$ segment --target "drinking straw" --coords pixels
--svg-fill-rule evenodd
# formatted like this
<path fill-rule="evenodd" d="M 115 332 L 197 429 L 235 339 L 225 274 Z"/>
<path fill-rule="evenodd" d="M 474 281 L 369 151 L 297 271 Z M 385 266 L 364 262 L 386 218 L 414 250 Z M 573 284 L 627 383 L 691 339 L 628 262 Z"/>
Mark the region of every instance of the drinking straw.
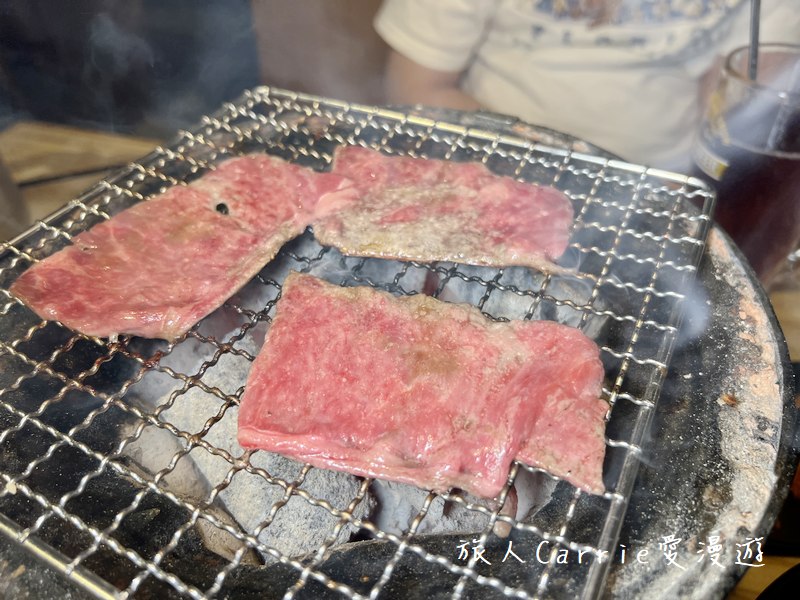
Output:
<path fill-rule="evenodd" d="M 757 76 L 759 35 L 760 7 L 760 0 L 751 0 L 750 29 L 749 61 L 748 70 L 748 76 L 751 81 L 755 81 Z"/>
<path fill-rule="evenodd" d="M 776 150 L 785 141 L 784 138 L 789 128 L 788 123 L 790 117 L 796 104 L 796 91 L 800 86 L 800 57 L 794 63 L 786 88 L 787 94 L 781 96 L 781 102 L 779 110 L 771 129 L 767 141 L 767 150 Z"/>

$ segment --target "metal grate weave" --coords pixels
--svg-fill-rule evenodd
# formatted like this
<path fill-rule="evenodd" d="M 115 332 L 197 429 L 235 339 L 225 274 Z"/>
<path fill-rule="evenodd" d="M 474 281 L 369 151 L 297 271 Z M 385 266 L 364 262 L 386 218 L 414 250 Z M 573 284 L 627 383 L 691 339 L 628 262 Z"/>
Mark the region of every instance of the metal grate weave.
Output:
<path fill-rule="evenodd" d="M 644 439 L 669 362 L 685 297 L 703 251 L 713 196 L 699 181 L 605 158 L 536 144 L 511 129 L 484 124 L 476 126 L 259 87 L 107 180 L 2 247 L 0 269 L 0 529 L 98 597 L 382 597 L 592 597 L 600 594 L 633 484 Z M 283 279 L 290 269 L 314 273 L 345 285 L 370 285 L 398 294 L 420 293 L 424 286 L 443 300 L 471 302 L 493 319 L 551 318 L 580 328 L 598 342 L 607 374 L 604 395 L 609 404 L 604 497 L 592 496 L 535 469 L 516 463 L 498 502 L 483 502 L 455 490 L 443 495 L 407 488 L 396 490 L 369 480 L 328 472 L 262 452 L 244 452 L 235 442 L 237 407 L 247 373 L 274 312 Z M 43 322 L 6 290 L 27 267 L 69 243 L 72 236 L 167 187 L 191 181 L 229 156 L 265 151 L 322 170 L 338 144 L 362 144 L 393 153 L 457 160 L 481 160 L 495 173 L 558 187 L 573 201 L 576 216 L 569 249 L 561 261 L 574 275 L 545 276 L 523 268 L 491 269 L 444 263 L 422 264 L 347 257 L 316 243 L 310 231 L 293 241 L 242 290 L 175 344 L 123 336 L 115 341 L 88 338 L 52 322 Z M 500 508 L 515 483 L 516 494 L 531 506 L 511 516 Z"/>

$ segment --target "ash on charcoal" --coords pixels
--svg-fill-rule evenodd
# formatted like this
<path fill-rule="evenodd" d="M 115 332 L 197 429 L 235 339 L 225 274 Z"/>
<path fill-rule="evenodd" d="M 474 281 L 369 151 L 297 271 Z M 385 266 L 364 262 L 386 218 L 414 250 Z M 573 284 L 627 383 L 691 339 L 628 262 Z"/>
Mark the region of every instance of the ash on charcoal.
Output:
<path fill-rule="evenodd" d="M 144 478 L 152 480 L 159 473 L 159 486 L 196 505 L 202 505 L 209 499 L 211 487 L 207 478 L 191 454 L 183 455 L 189 446 L 185 441 L 166 430 L 150 425 L 139 431 L 135 427 L 122 437 L 136 437 L 125 447 L 125 454 L 130 460 L 130 467 Z M 230 560 L 243 545 L 204 518 L 196 521 L 196 526 L 206 548 L 220 556 Z M 218 502 L 203 505 L 204 512 L 212 515 L 223 524 L 235 526 L 237 520 Z M 246 564 L 257 564 L 261 561 L 250 551 L 243 554 L 242 562 Z M 176 462 L 172 462 L 175 456 L 181 456 Z"/>
<path fill-rule="evenodd" d="M 178 494 L 200 501 L 211 498 L 217 511 L 230 517 L 218 516 L 223 522 L 236 521 L 243 532 L 254 533 L 258 527 L 263 529 L 257 537 L 262 546 L 262 558 L 269 561 L 274 558 L 267 548 L 274 549 L 286 556 L 300 556 L 316 551 L 332 533 L 340 519 L 324 506 L 314 505 L 314 499 L 323 500 L 335 509 L 345 510 L 359 493 L 362 480 L 348 474 L 315 469 L 305 473 L 302 464 L 275 454 L 260 452 L 251 455 L 249 471 L 238 460 L 246 454 L 237 442 L 238 395 L 244 386 L 251 363 L 246 356 L 232 352 L 219 354 L 215 346 L 190 343 L 188 350 L 175 350 L 170 356 L 170 368 L 189 376 L 189 383 L 179 380 L 164 380 L 165 376 L 156 372 L 134 387 L 140 401 L 159 413 L 159 420 L 166 427 L 147 426 L 137 441 L 129 445 L 126 452 L 146 471 L 153 473 L 165 468 L 179 452 L 188 452 L 163 479 L 163 483 Z M 347 522 L 340 530 L 333 544 L 345 543 L 357 529 Z M 365 518 L 373 504 L 368 495 L 354 509 L 355 518 Z M 230 548 L 220 548 L 209 535 L 206 539 L 211 549 L 225 556 L 230 555 Z M 303 493 L 287 493 L 288 486 L 294 482 Z M 202 386 L 193 378 L 202 373 Z M 165 428 L 178 430 L 176 436 Z M 155 402 L 143 399 L 157 397 Z M 151 392 L 162 392 L 160 397 Z"/>
<path fill-rule="evenodd" d="M 558 481 L 546 473 L 536 470 L 530 470 L 524 467 L 519 469 L 514 481 L 514 487 L 517 497 L 516 520 L 523 522 L 528 522 L 546 505 L 552 500 Z"/>
<path fill-rule="evenodd" d="M 396 261 L 372 258 L 349 258 L 345 257 L 342 262 L 349 270 L 341 275 L 346 285 L 371 285 L 393 293 L 407 294 L 421 293 L 424 289 L 426 278 L 430 272 L 427 268 L 407 262 Z"/>
<path fill-rule="evenodd" d="M 446 275 L 438 274 L 438 299 L 450 302 L 472 304 L 496 319 L 518 320 L 523 319 L 549 320 L 581 329 L 589 337 L 596 340 L 600 338 L 608 318 L 600 314 L 611 306 L 619 308 L 627 305 L 625 290 L 606 283 L 599 293 L 594 292 L 591 281 L 576 277 L 557 275 L 547 277 L 541 273 L 522 267 L 496 268 L 440 263 L 440 267 L 447 268 Z"/>
<path fill-rule="evenodd" d="M 370 488 L 376 499 L 377 505 L 372 517 L 374 523 L 383 531 L 401 535 L 408 530 L 424 504 L 429 492 L 410 485 L 380 480 L 374 480 Z M 447 500 L 438 494 L 431 502 L 426 515 L 417 528 L 417 533 L 468 532 L 479 532 L 486 528 L 489 521 L 489 514 L 468 508 L 463 504 Z M 489 506 L 487 502 L 464 494 L 465 502 Z"/>
<path fill-rule="evenodd" d="M 282 282 L 290 271 L 308 273 L 332 283 L 346 285 L 371 285 L 394 293 L 409 294 L 419 292 L 423 289 L 428 269 L 411 263 L 381 259 L 346 256 L 333 248 L 320 245 L 314 238 L 310 229 L 302 235 L 286 244 L 279 254 L 279 260 L 273 261 L 262 270 L 259 278 L 263 281 Z M 248 305 L 257 305 L 258 301 L 253 301 L 253 290 L 248 297 Z M 257 297 L 263 307 L 271 298 Z"/>
<path fill-rule="evenodd" d="M 491 514 L 496 508 L 496 502 L 460 492 L 459 497 L 464 501 L 449 500 L 439 495 L 435 496 L 428 507 L 427 513 L 416 529 L 416 534 L 467 533 L 479 533 L 487 528 Z M 384 531 L 400 535 L 408 531 L 424 504 L 429 492 L 410 485 L 374 479 L 370 489 L 377 501 L 372 517 L 373 522 Z M 516 508 L 512 517 L 521 522 L 529 521 L 544 506 L 550 501 L 557 483 L 555 479 L 541 472 L 520 468 L 514 480 L 514 495 L 516 499 Z M 486 507 L 486 511 L 468 507 L 467 504 Z"/>
<path fill-rule="evenodd" d="M 465 265 L 441 262 L 436 264 L 439 270 L 443 270 L 446 274 L 438 273 L 437 298 L 444 301 L 456 303 L 464 303 L 480 307 L 484 298 L 494 291 L 491 283 L 497 281 L 502 274 L 502 270 L 492 267 Z"/>

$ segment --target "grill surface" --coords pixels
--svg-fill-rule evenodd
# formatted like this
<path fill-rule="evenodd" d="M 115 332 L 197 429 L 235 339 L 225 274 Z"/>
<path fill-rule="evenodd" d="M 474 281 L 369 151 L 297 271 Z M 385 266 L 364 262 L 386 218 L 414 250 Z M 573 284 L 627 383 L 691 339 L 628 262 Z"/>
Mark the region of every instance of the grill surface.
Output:
<path fill-rule="evenodd" d="M 601 592 L 617 540 L 647 432 L 676 338 L 687 287 L 694 279 L 709 225 L 712 195 L 699 181 L 591 155 L 539 145 L 489 123 L 472 126 L 259 87 L 105 182 L 7 245 L 0 262 L 0 528 L 98 596 L 285 597 L 559 597 L 594 596 Z M 258 351 L 288 269 L 311 272 L 345 285 L 371 285 L 398 294 L 418 293 L 432 282 L 437 297 L 474 303 L 490 318 L 551 318 L 581 328 L 598 342 L 606 372 L 605 398 L 609 403 L 604 497 L 594 496 L 516 463 L 501 501 L 515 478 L 533 478 L 545 492 L 532 512 L 517 519 L 455 491 L 445 495 L 424 494 L 396 530 L 374 517 L 376 498 L 370 481 L 357 479 L 345 498 L 332 497 L 315 485 L 315 469 L 295 463 L 269 463 L 264 453 L 244 452 L 235 442 L 236 411 L 247 369 Z M 481 160 L 496 173 L 557 187 L 571 198 L 577 215 L 563 266 L 576 269 L 574 276 L 545 276 L 522 269 L 475 268 L 449 263 L 424 264 L 351 258 L 316 243 L 310 231 L 292 242 L 249 285 L 175 344 L 125 337 L 113 342 L 87 338 L 52 322 L 43 322 L 6 291 L 27 266 L 64 246 L 77 233 L 166 187 L 195 179 L 218 162 L 235 155 L 266 151 L 314 168 L 325 168 L 338 144 L 363 144 L 393 153 L 457 160 Z M 317 533 L 315 549 L 299 556 L 268 534 L 273 529 L 291 535 L 280 523 L 295 506 L 309 519 L 291 525 Z M 425 533 L 439 512 L 460 510 L 483 520 L 475 531 Z M 233 507 L 251 486 L 271 489 L 273 501 L 258 508 L 258 517 L 245 523 Z M 560 549 L 582 557 L 581 564 L 556 562 Z M 550 563 L 542 564 L 531 557 L 544 540 Z M 511 534 L 498 538 L 498 523 Z"/>

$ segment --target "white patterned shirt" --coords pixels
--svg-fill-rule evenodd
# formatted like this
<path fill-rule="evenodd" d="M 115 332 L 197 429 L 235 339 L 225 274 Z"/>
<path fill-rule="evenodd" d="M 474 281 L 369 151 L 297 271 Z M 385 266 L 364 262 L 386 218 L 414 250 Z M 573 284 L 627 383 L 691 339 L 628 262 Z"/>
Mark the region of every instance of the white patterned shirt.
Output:
<path fill-rule="evenodd" d="M 701 114 L 699 98 L 701 79 L 718 56 L 748 42 L 750 0 L 606 0 L 610 10 L 603 15 L 592 9 L 598 0 L 385 0 L 375 20 L 375 28 L 390 46 L 415 62 L 435 70 L 465 73 L 460 86 L 486 108 L 568 133 L 606 149 L 630 161 L 678 171 L 689 170 L 689 148 Z M 800 43 L 800 0 L 762 0 L 761 40 Z"/>

